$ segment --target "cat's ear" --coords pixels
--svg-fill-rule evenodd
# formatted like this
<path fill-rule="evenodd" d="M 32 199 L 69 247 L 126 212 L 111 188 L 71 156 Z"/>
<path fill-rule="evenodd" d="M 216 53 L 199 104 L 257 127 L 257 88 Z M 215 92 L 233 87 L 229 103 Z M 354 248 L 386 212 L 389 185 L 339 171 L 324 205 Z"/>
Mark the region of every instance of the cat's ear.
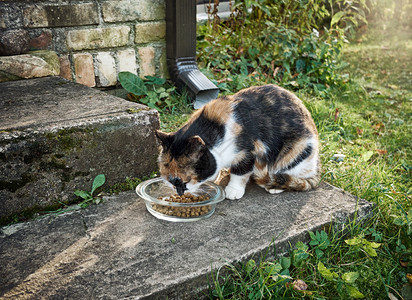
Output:
<path fill-rule="evenodd" d="M 199 152 L 203 149 L 206 148 L 206 145 L 202 138 L 200 136 L 196 135 L 189 138 L 188 143 L 186 150 L 187 151 L 190 153 L 195 153 Z"/>
<path fill-rule="evenodd" d="M 159 140 L 162 146 L 164 151 L 165 151 L 170 148 L 170 147 L 173 142 L 175 137 L 174 134 L 165 133 L 158 130 L 156 130 L 155 133 L 156 136 Z"/>

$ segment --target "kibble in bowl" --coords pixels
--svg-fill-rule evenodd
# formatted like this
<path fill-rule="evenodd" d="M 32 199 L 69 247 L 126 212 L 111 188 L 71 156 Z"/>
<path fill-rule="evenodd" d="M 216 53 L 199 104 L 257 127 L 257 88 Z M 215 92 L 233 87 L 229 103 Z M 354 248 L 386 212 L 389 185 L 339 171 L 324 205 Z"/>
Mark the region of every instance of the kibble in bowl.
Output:
<path fill-rule="evenodd" d="M 151 214 L 160 219 L 177 222 L 184 222 L 195 221 L 210 217 L 214 212 L 217 203 L 225 199 L 225 195 L 223 189 L 214 183 L 208 182 L 200 186 L 200 188 L 194 193 L 186 193 L 180 196 L 176 194 L 175 190 L 160 178 L 156 178 L 143 182 L 137 186 L 136 191 L 139 196 L 145 200 L 147 209 Z"/>

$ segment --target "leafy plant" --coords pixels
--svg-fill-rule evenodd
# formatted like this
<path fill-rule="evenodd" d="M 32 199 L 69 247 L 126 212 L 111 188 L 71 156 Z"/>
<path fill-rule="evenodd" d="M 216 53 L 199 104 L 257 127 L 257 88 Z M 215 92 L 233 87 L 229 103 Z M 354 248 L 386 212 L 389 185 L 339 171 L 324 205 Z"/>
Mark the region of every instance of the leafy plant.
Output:
<path fill-rule="evenodd" d="M 345 243 L 351 246 L 353 246 L 359 249 L 363 249 L 368 255 L 372 257 L 376 257 L 377 253 L 375 249 L 379 248 L 381 244 L 375 242 L 371 242 L 362 237 L 364 236 L 362 235 L 358 235 L 360 236 L 354 237 L 355 238 L 345 240 Z"/>
<path fill-rule="evenodd" d="M 324 250 L 325 250 L 329 247 L 330 243 L 329 237 L 325 231 L 318 232 L 314 233 L 310 231 L 309 232 L 309 233 L 311 240 L 309 244 L 313 248 L 314 248 L 317 258 L 321 258 L 324 254 Z"/>
<path fill-rule="evenodd" d="M 309 257 L 309 252 L 308 254 L 309 247 L 305 244 L 302 242 L 300 241 L 296 243 L 295 248 L 292 252 L 291 259 L 292 265 L 298 268 L 301 267 L 305 260 Z"/>
<path fill-rule="evenodd" d="M 333 26 L 317 27 L 330 13 L 324 1 L 296 1 L 286 0 L 279 2 L 262 0 L 236 1 L 233 6 L 234 12 L 229 20 L 218 25 L 215 23 L 199 27 L 198 33 L 198 60 L 201 67 L 211 71 L 219 87 L 224 91 L 233 92 L 258 82 L 277 83 L 293 89 L 310 87 L 314 92 L 322 92 L 331 86 L 343 86 L 348 80 L 348 75 L 340 72 L 346 65 L 340 58 L 343 46 L 347 42 L 344 31 L 338 24 L 345 19 L 347 13 L 342 11 L 333 20 Z M 364 1 L 354 1 L 354 5 Z"/>
<path fill-rule="evenodd" d="M 84 208 L 88 206 L 91 203 L 96 203 L 96 204 L 100 203 L 101 199 L 100 197 L 96 197 L 94 194 L 96 190 L 104 184 L 106 179 L 104 174 L 100 174 L 95 177 L 95 178 L 92 184 L 92 186 L 91 191 L 77 190 L 73 193 L 77 196 L 83 199 L 84 200 L 80 203 L 80 207 Z"/>
<path fill-rule="evenodd" d="M 358 27 L 362 24 L 367 24 L 366 14 L 370 11 L 368 6 L 366 4 L 366 0 L 351 1 L 341 0 L 328 0 L 330 15 L 331 16 L 330 27 L 331 28 L 337 27 L 342 28 L 348 33 L 353 34 Z"/>
<path fill-rule="evenodd" d="M 274 262 L 264 261 L 258 264 L 255 260 L 251 259 L 241 266 L 226 265 L 223 267 L 235 275 L 226 277 L 223 283 L 218 280 L 219 270 L 216 275 L 218 276 L 214 281 L 215 287 L 211 294 L 213 297 L 217 297 L 220 299 L 225 299 L 232 294 L 244 295 L 248 299 L 268 299 L 285 294 L 288 286 L 287 285 L 291 280 L 289 268 L 291 267 L 291 262 L 289 258 L 282 257 L 277 261 Z M 242 278 L 244 278 L 241 283 L 236 281 Z"/>
<path fill-rule="evenodd" d="M 391 215 L 393 218 L 393 222 L 395 225 L 403 227 L 403 226 L 407 228 L 406 232 L 408 236 L 412 235 L 412 207 L 407 211 L 400 206 L 399 207 L 401 210 L 401 214 L 395 214 Z"/>
<path fill-rule="evenodd" d="M 359 272 L 346 272 L 340 276 L 335 272 L 332 271 L 325 267 L 325 265 L 320 261 L 317 266 L 318 270 L 322 277 L 328 281 L 336 283 L 336 288 L 340 296 L 343 297 L 345 296 L 345 290 L 350 297 L 357 298 L 364 298 L 365 296 L 358 290 L 354 284 L 359 277 Z"/>
<path fill-rule="evenodd" d="M 125 90 L 129 92 L 128 98 L 133 101 L 137 101 L 155 109 L 160 110 L 164 108 L 170 108 L 177 104 L 176 99 L 172 99 L 171 96 L 176 93 L 176 88 L 173 86 L 166 86 L 166 81 L 164 78 L 160 78 L 151 76 L 146 76 L 144 80 L 136 75 L 130 72 L 119 72 L 119 81 L 122 86 Z"/>

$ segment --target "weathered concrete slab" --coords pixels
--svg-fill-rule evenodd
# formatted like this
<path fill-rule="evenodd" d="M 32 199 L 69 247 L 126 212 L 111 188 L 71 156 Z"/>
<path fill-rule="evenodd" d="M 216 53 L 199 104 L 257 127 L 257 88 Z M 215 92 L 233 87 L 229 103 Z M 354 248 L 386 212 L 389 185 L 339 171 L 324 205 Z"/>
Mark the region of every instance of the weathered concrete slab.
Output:
<path fill-rule="evenodd" d="M 58 56 L 54 51 L 44 50 L 39 50 L 35 51 L 31 51 L 27 54 L 23 54 L 10 56 L 0 56 L 0 82 L 4 82 L 14 80 L 34 78 L 59 75 L 60 71 L 60 64 Z"/>
<path fill-rule="evenodd" d="M 104 203 L 82 210 L 59 216 L 50 216 L 43 219 L 2 229 L 0 240 L 0 296 L 4 299 L 167 299 L 194 299 L 206 296 L 212 265 L 215 269 L 226 263 L 234 263 L 264 256 L 271 258 L 274 254 L 272 240 L 276 238 L 275 245 L 277 253 L 287 251 L 289 243 L 307 239 L 307 230 L 319 230 L 333 221 L 337 226 L 344 226 L 352 217 L 363 218 L 371 214 L 373 206 L 325 183 L 316 190 L 304 193 L 284 193 L 277 195 L 270 195 L 255 185 L 249 185 L 245 197 L 235 201 L 226 200 L 217 206 L 215 214 L 209 219 L 191 223 L 171 223 L 157 219 L 148 213 L 143 202 L 132 192 L 108 198 Z"/>
<path fill-rule="evenodd" d="M 124 181 L 126 177 L 138 177 L 149 174 L 157 168 L 156 160 L 158 151 L 154 130 L 159 127 L 158 111 L 148 109 L 144 106 L 56 77 L 27 80 L 0 83 L 0 218 L 34 207 L 43 207 L 55 204 L 59 201 L 68 201 L 74 198 L 73 192 L 77 189 L 90 190 L 91 183 L 96 175 L 102 173 L 106 175 L 107 185 Z"/>

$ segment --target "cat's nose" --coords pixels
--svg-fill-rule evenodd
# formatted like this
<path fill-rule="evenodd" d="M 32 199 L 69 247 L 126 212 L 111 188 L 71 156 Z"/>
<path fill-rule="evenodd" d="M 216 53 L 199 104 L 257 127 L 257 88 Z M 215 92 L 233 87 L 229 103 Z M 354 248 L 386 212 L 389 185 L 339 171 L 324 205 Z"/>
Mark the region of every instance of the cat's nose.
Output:
<path fill-rule="evenodd" d="M 173 177 L 169 176 L 168 181 L 175 186 L 176 190 L 179 195 L 183 195 L 185 191 L 186 189 L 187 191 L 186 185 L 181 179 L 177 177 Z"/>
<path fill-rule="evenodd" d="M 183 181 L 178 177 L 174 177 L 170 176 L 169 175 L 168 180 L 172 185 L 177 186 L 183 184 Z"/>

